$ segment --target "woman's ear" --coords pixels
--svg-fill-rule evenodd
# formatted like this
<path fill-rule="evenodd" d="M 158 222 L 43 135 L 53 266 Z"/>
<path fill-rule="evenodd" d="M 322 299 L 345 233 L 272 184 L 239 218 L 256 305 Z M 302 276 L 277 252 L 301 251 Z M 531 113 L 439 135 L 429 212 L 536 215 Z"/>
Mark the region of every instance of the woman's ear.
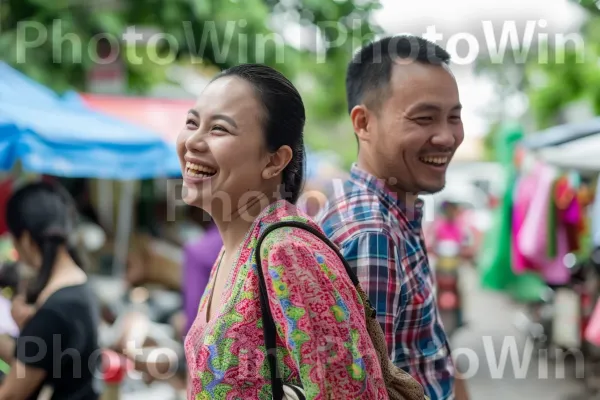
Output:
<path fill-rule="evenodd" d="M 282 171 L 287 167 L 293 156 L 293 151 L 289 146 L 285 145 L 280 147 L 277 151 L 269 155 L 269 161 L 265 167 L 262 172 L 262 178 L 266 180 L 273 178 L 282 173 Z"/>

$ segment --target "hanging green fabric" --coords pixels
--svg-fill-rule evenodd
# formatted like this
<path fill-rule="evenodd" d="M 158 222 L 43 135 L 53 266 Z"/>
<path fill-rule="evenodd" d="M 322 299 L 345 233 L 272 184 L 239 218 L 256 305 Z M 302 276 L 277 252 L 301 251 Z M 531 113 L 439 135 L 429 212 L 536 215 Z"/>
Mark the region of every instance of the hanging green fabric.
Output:
<path fill-rule="evenodd" d="M 513 278 L 511 267 L 511 224 L 510 217 L 512 214 L 512 199 L 513 187 L 509 184 L 509 188 L 505 192 L 500 205 L 494 212 L 492 226 L 486 234 L 478 263 L 481 273 L 482 285 L 486 288 L 496 290 L 504 290 Z"/>
<path fill-rule="evenodd" d="M 523 136 L 520 126 L 512 126 L 506 125 L 498 133 L 495 138 L 495 147 L 497 160 L 503 165 L 505 173 L 505 190 L 499 206 L 493 212 L 493 224 L 485 235 L 478 263 L 481 274 L 481 282 L 484 288 L 495 290 L 503 290 L 507 288 L 514 275 L 511 269 L 511 237 L 513 194 L 516 177 L 513 159 L 515 145 Z"/>
<path fill-rule="evenodd" d="M 477 263 L 479 268 L 482 286 L 488 289 L 505 291 L 511 295 L 515 300 L 524 302 L 537 301 L 542 297 L 547 287 L 541 278 L 535 273 L 527 273 L 517 276 L 512 269 L 511 247 L 512 235 L 512 213 L 514 193 L 517 176 L 517 172 L 514 163 L 514 157 L 516 145 L 523 137 L 522 128 L 518 125 L 505 125 L 496 137 L 495 147 L 498 161 L 504 166 L 505 174 L 505 189 L 500 206 L 493 211 L 493 224 L 486 234 Z"/>
<path fill-rule="evenodd" d="M 3 374 L 8 375 L 10 371 L 10 366 L 5 362 L 1 359 L 0 360 L 0 372 L 5 373 Z"/>
<path fill-rule="evenodd" d="M 549 198 L 548 199 L 548 213 L 546 233 L 547 237 L 547 243 L 546 254 L 549 259 L 554 259 L 557 255 L 557 243 L 558 213 L 558 209 L 555 200 L 558 179 L 555 179 L 552 185 Z"/>

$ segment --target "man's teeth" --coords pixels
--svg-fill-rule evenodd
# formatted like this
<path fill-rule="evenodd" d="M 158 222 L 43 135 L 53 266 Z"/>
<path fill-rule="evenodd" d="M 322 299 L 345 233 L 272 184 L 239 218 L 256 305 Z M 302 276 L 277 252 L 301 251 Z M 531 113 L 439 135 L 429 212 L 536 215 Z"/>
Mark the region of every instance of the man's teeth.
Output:
<path fill-rule="evenodd" d="M 196 177 L 205 177 L 214 175 L 216 172 L 216 170 L 209 167 L 204 166 L 188 162 L 187 161 L 186 166 L 186 172 L 189 176 Z"/>
<path fill-rule="evenodd" d="M 443 165 L 447 163 L 449 159 L 449 157 L 421 157 L 420 160 L 426 163 L 437 165 Z"/>

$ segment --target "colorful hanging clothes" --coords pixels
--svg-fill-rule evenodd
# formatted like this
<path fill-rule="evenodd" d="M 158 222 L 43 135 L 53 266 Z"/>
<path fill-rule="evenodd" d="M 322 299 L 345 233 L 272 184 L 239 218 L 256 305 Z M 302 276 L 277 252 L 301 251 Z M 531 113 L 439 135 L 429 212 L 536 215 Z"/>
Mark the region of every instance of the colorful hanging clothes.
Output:
<path fill-rule="evenodd" d="M 517 246 L 522 254 L 539 269 L 544 264 L 547 259 L 546 255 L 548 238 L 547 232 L 548 226 L 549 201 L 554 180 L 556 173 L 553 168 L 542 164 L 539 170 L 537 186 L 522 227 L 517 236 Z"/>
<path fill-rule="evenodd" d="M 542 263 L 541 268 L 541 274 L 546 283 L 553 285 L 565 285 L 571 280 L 571 274 L 569 269 L 565 264 L 564 260 L 566 255 L 569 253 L 567 237 L 565 226 L 559 223 L 556 228 L 556 256 L 553 258 L 549 258 Z"/>
<path fill-rule="evenodd" d="M 511 251 L 511 263 L 513 271 L 517 274 L 521 274 L 528 270 L 535 270 L 535 266 L 522 254 L 517 244 L 517 238 L 524 222 L 534 194 L 536 189 L 537 181 L 537 173 L 540 167 L 536 166 L 532 172 L 526 175 L 521 176 L 517 181 L 514 194 L 512 220 Z"/>
<path fill-rule="evenodd" d="M 481 273 L 481 283 L 483 287 L 489 289 L 506 291 L 514 300 L 523 302 L 538 301 L 542 298 L 547 288 L 540 276 L 536 273 L 527 272 L 522 274 L 515 274 L 511 266 L 512 213 L 513 209 L 513 196 L 517 174 L 515 163 L 518 157 L 514 157 L 517 144 L 523 137 L 522 127 L 518 125 L 507 124 L 497 133 L 495 144 L 497 158 L 504 168 L 505 178 L 505 188 L 500 205 L 494 210 L 492 227 L 486 233 L 477 264 Z"/>
<path fill-rule="evenodd" d="M 546 250 L 546 256 L 550 259 L 557 257 L 557 249 L 558 217 L 558 210 L 556 206 L 555 197 L 559 184 L 559 178 L 552 183 L 550 194 L 547 199 L 547 224 L 545 234 L 547 235 Z"/>
<path fill-rule="evenodd" d="M 596 186 L 595 196 L 592 209 L 591 234 L 593 246 L 598 248 L 600 245 L 600 174 Z"/>
<path fill-rule="evenodd" d="M 554 168 L 547 166 L 542 166 L 538 178 L 538 184 L 523 225 L 517 236 L 517 246 L 523 256 L 533 263 L 546 283 L 554 285 L 562 285 L 568 283 L 570 279 L 570 272 L 563 260 L 569 251 L 567 232 L 557 205 L 557 197 L 555 193 L 568 194 L 565 188 L 565 181 L 558 177 Z M 559 207 L 564 207 L 569 196 L 560 196 Z"/>
<path fill-rule="evenodd" d="M 583 209 L 578 197 L 574 196 L 566 210 L 563 211 L 562 216 L 562 220 L 565 225 L 567 236 L 569 251 L 572 252 L 579 252 L 581 249 L 581 236 L 584 230 L 584 222 Z"/>

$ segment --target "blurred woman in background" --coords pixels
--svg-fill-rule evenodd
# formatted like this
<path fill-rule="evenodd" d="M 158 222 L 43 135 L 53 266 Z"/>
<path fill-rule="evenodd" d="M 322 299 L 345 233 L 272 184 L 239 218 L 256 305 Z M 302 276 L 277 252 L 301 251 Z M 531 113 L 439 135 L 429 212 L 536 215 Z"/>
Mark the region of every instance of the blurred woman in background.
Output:
<path fill-rule="evenodd" d="M 28 283 L 26 289 L 13 300 L 12 314 L 20 329 L 20 334 L 14 344 L 14 357 L 10 360 L 11 370 L 0 388 L 0 400 L 15 400 L 36 399 L 43 388 L 49 388 L 52 393 L 52 400 L 95 400 L 99 397 L 93 383 L 98 351 L 97 337 L 99 318 L 99 309 L 88 285 L 86 275 L 72 245 L 72 239 L 75 233 L 76 211 L 72 200 L 64 188 L 56 184 L 41 182 L 27 185 L 15 192 L 8 201 L 6 209 L 6 222 L 19 256 L 20 263 L 30 269 L 33 277 Z"/>

